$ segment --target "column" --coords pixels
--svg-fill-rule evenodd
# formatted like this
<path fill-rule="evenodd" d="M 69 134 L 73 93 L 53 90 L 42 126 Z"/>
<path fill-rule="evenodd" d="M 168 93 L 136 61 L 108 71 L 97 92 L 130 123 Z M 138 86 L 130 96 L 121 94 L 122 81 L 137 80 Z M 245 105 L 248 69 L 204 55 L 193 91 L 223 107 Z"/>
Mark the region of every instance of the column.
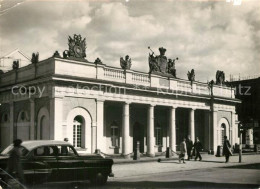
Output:
<path fill-rule="evenodd" d="M 106 153 L 106 139 L 104 129 L 105 131 L 104 124 L 104 100 L 97 99 L 96 102 L 97 113 L 96 118 L 96 136 L 94 136 L 92 137 L 96 137 L 96 148 L 100 150 L 102 152 Z"/>
<path fill-rule="evenodd" d="M 169 137 L 170 139 L 169 146 L 171 150 L 176 151 L 176 116 L 175 112 L 176 114 L 176 109 L 175 107 L 171 107 L 170 110 L 170 119 L 169 124 L 170 122 L 169 129 Z"/>
<path fill-rule="evenodd" d="M 9 106 L 10 110 L 10 127 L 9 134 L 10 132 L 9 139 L 9 144 L 13 143 L 14 137 L 14 102 L 10 102 Z"/>
<path fill-rule="evenodd" d="M 212 122 L 211 126 L 212 132 L 212 136 L 211 140 L 212 142 L 212 147 L 215 154 L 217 152 L 218 140 L 218 130 L 217 117 L 218 111 L 214 110 L 211 113 L 212 118 L 211 122 Z"/>
<path fill-rule="evenodd" d="M 155 147 L 154 131 L 154 105 L 150 105 L 148 109 L 148 117 L 147 134 L 147 155 L 151 157 L 154 157 L 155 156 L 154 145 Z"/>
<path fill-rule="evenodd" d="M 129 124 L 130 126 L 129 121 L 130 121 L 129 116 L 129 103 L 127 102 L 125 102 L 123 106 L 123 117 L 122 140 L 123 140 L 122 142 L 123 144 L 122 153 L 125 158 L 130 158 L 130 153 L 132 152 L 130 148 L 130 129 Z"/>
<path fill-rule="evenodd" d="M 55 97 L 50 99 L 50 139 L 53 140 L 64 140 L 64 136 L 62 134 L 62 122 L 63 104 L 63 98 L 59 97 Z"/>
<path fill-rule="evenodd" d="M 34 136 L 35 130 L 34 132 L 35 128 L 35 101 L 34 99 L 30 99 L 30 140 L 34 140 L 35 139 Z"/>
<path fill-rule="evenodd" d="M 191 138 L 191 139 L 194 143 L 195 139 L 195 128 L 194 115 L 195 109 L 190 109 L 189 120 L 189 134 Z"/>
<path fill-rule="evenodd" d="M 236 132 L 235 131 L 236 125 L 235 120 L 236 122 L 236 116 L 235 112 L 230 112 L 232 113 L 231 116 L 231 120 L 230 131 L 230 135 L 231 145 L 235 145 L 236 141 Z"/>

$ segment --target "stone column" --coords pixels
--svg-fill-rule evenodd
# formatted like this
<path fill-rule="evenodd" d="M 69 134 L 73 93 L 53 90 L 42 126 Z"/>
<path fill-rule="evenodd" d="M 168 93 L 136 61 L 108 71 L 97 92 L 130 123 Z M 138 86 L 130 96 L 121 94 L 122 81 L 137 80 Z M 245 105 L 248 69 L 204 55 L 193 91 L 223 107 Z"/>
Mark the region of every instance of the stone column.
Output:
<path fill-rule="evenodd" d="M 154 147 L 155 147 L 154 130 L 154 105 L 150 105 L 148 111 L 148 118 L 147 135 L 147 155 L 151 157 L 154 157 L 155 156 L 155 152 Z"/>
<path fill-rule="evenodd" d="M 35 138 L 34 133 L 35 135 L 35 101 L 34 99 L 30 99 L 30 140 L 34 140 Z"/>
<path fill-rule="evenodd" d="M 122 140 L 123 146 L 122 144 L 123 149 L 122 147 L 122 153 L 125 158 L 130 158 L 130 153 L 132 152 L 130 148 L 130 129 L 129 124 L 130 126 L 129 121 L 130 123 L 129 114 L 129 104 L 127 101 L 125 104 L 124 102 L 123 109 L 123 119 L 122 138 L 123 142 Z"/>
<path fill-rule="evenodd" d="M 170 110 L 170 118 L 169 125 L 170 123 L 169 128 L 169 140 L 170 138 L 169 146 L 171 150 L 176 151 L 176 116 L 175 112 L 176 114 L 176 109 L 175 107 L 171 107 Z"/>
<path fill-rule="evenodd" d="M 50 99 L 50 139 L 53 140 L 64 140 L 64 136 L 62 134 L 62 123 L 63 105 L 63 98 L 59 97 L 55 97 Z"/>
<path fill-rule="evenodd" d="M 211 112 L 212 116 L 212 126 L 211 124 L 212 132 L 212 147 L 214 151 L 215 154 L 217 152 L 218 140 L 218 128 L 217 117 L 218 111 L 216 110 L 214 110 Z"/>
<path fill-rule="evenodd" d="M 191 138 L 191 139 L 194 143 L 195 139 L 195 122 L 193 121 L 195 121 L 194 117 L 195 111 L 195 109 L 190 109 L 189 120 L 189 134 Z"/>
<path fill-rule="evenodd" d="M 9 104 L 10 110 L 10 127 L 9 134 L 10 132 L 9 139 L 9 144 L 13 143 L 14 137 L 14 102 L 10 102 Z"/>
<path fill-rule="evenodd" d="M 100 150 L 105 153 L 106 153 L 106 139 L 104 129 L 105 131 L 104 124 L 104 100 L 97 99 L 96 102 L 97 113 L 96 118 L 96 136 L 94 136 L 92 137 L 96 137 L 96 148 Z"/>
<path fill-rule="evenodd" d="M 235 145 L 236 141 L 236 137 L 235 139 L 236 135 L 235 129 L 236 123 L 235 124 L 236 119 L 236 115 L 235 112 L 232 112 L 231 117 L 230 133 L 230 135 L 231 145 Z"/>

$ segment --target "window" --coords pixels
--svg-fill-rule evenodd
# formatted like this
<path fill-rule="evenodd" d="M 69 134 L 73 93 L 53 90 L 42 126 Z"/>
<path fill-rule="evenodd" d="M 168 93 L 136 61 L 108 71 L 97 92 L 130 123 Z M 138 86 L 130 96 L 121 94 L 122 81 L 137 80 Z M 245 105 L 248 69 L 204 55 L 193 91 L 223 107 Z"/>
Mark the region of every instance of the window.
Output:
<path fill-rule="evenodd" d="M 118 147 L 119 145 L 119 131 L 118 126 L 114 125 L 112 125 L 111 128 L 111 138 L 112 146 L 114 147 Z"/>
<path fill-rule="evenodd" d="M 155 135 L 156 139 L 155 137 L 156 143 L 157 146 L 162 146 L 162 131 L 161 127 L 156 127 L 155 130 Z"/>
<path fill-rule="evenodd" d="M 82 139 L 82 118 L 80 116 L 76 116 L 78 117 L 75 117 L 73 125 L 73 146 L 77 148 L 82 147 L 81 143 Z"/>
<path fill-rule="evenodd" d="M 57 146 L 58 150 L 58 155 L 61 156 L 76 156 L 77 154 L 74 149 L 70 146 L 67 146 L 63 145 L 61 146 Z"/>
<path fill-rule="evenodd" d="M 53 146 L 41 146 L 43 147 L 39 147 L 34 150 L 34 156 L 55 156 L 57 153 L 57 147 Z"/>

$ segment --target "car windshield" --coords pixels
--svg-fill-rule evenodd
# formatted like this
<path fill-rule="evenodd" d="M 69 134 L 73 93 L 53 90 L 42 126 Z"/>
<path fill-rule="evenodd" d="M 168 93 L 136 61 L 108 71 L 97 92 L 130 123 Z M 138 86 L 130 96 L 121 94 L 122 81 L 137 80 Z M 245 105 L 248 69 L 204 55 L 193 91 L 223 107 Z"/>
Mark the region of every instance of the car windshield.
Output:
<path fill-rule="evenodd" d="M 11 145 L 10 145 L 1 152 L 1 155 L 5 156 L 10 154 L 10 153 L 14 147 L 12 143 Z M 20 148 L 21 154 L 22 156 L 26 156 L 28 153 L 29 152 L 25 147 L 21 146 Z"/>

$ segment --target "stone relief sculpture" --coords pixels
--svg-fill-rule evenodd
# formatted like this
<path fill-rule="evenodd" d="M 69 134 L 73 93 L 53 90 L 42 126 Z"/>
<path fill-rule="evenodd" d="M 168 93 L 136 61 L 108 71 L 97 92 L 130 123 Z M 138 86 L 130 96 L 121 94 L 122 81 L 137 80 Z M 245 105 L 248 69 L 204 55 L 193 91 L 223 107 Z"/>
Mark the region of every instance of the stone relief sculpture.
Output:
<path fill-rule="evenodd" d="M 193 68 L 190 73 L 190 71 L 188 71 L 187 76 L 188 76 L 188 80 L 192 82 L 191 83 L 192 85 L 193 81 L 195 81 L 195 72 Z"/>
<path fill-rule="evenodd" d="M 223 85 L 225 81 L 225 73 L 222 71 L 218 70 L 216 73 L 216 84 L 219 85 Z"/>
<path fill-rule="evenodd" d="M 31 61 L 34 65 L 35 64 L 39 62 L 39 53 L 38 52 L 36 53 L 32 53 L 32 56 Z"/>
<path fill-rule="evenodd" d="M 126 54 L 125 58 L 124 60 L 122 56 L 120 59 L 120 65 L 122 69 L 127 70 L 131 68 L 132 62 L 131 64 L 131 59 L 128 54 L 127 56 Z"/>
<path fill-rule="evenodd" d="M 82 39 L 81 35 L 78 35 L 74 34 L 73 38 L 70 36 L 69 35 L 68 40 L 69 50 L 65 50 L 63 53 L 63 58 L 66 58 L 71 57 L 84 59 L 86 56 L 86 38 Z"/>
<path fill-rule="evenodd" d="M 19 60 L 15 60 L 17 61 L 13 61 L 13 65 L 12 66 L 13 70 L 17 70 L 19 67 Z"/>
<path fill-rule="evenodd" d="M 170 77 L 176 77 L 175 61 L 179 59 L 178 58 L 174 59 L 169 59 L 169 61 L 165 55 L 166 49 L 162 47 L 159 48 L 160 55 L 156 56 L 153 54 L 155 54 L 151 49 L 149 46 L 148 49 L 150 49 L 152 53 L 151 55 L 149 52 L 149 69 L 150 67 L 149 73 L 162 75 Z"/>

